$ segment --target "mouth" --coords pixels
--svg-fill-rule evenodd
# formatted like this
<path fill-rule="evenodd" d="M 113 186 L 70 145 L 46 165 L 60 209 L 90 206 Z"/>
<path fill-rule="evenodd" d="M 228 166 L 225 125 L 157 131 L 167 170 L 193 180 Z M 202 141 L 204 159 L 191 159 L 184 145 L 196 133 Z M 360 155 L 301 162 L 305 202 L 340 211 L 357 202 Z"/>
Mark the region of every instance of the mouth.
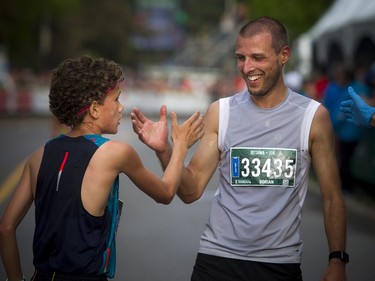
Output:
<path fill-rule="evenodd" d="M 247 78 L 250 82 L 257 82 L 261 77 L 261 75 L 248 75 Z"/>

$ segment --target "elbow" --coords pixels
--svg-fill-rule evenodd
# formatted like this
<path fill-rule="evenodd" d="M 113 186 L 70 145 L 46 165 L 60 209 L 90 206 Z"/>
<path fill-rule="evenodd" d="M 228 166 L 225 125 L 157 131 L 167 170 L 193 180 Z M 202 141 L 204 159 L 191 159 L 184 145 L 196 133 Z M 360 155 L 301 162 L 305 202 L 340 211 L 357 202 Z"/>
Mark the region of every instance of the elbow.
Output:
<path fill-rule="evenodd" d="M 186 199 L 188 198 L 181 198 L 180 196 L 181 201 L 186 204 L 190 204 L 196 201 L 197 200 Z"/>
<path fill-rule="evenodd" d="M 15 235 L 16 229 L 16 228 L 11 225 L 7 225 L 3 223 L 0 223 L 0 241 L 5 241 L 3 240 L 10 236 Z"/>
<path fill-rule="evenodd" d="M 156 198 L 155 201 L 160 204 L 167 205 L 168 205 L 173 201 L 175 193 L 168 193 L 163 196 L 159 198 Z"/>
<path fill-rule="evenodd" d="M 178 196 L 182 202 L 186 204 L 190 204 L 196 201 L 201 197 L 199 196 L 197 197 L 196 195 L 192 194 L 190 195 L 179 193 Z"/>

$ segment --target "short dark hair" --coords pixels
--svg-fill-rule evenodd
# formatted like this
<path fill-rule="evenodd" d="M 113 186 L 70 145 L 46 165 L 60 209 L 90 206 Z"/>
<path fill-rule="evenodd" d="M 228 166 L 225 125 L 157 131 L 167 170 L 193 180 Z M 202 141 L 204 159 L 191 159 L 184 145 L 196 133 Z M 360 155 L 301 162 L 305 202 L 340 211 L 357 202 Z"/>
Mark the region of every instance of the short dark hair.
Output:
<path fill-rule="evenodd" d="M 272 46 L 276 53 L 279 53 L 285 46 L 289 46 L 289 42 L 288 35 L 287 31 L 284 25 L 279 21 L 273 18 L 269 17 L 260 17 L 250 21 L 245 24 L 239 31 L 239 35 L 243 37 L 251 37 L 260 33 L 267 32 L 271 34 L 272 38 Z"/>
<path fill-rule="evenodd" d="M 49 107 L 52 112 L 60 122 L 68 126 L 74 126 L 81 123 L 86 113 L 87 112 L 79 113 L 82 109 L 89 106 L 94 100 L 102 104 L 106 96 L 108 89 L 113 88 L 117 83 L 123 79 L 123 72 L 120 65 L 112 61 L 107 60 L 103 58 L 92 58 L 88 56 L 83 56 L 75 59 L 67 59 L 62 62 L 59 67 L 54 70 L 52 74 L 49 96 Z"/>

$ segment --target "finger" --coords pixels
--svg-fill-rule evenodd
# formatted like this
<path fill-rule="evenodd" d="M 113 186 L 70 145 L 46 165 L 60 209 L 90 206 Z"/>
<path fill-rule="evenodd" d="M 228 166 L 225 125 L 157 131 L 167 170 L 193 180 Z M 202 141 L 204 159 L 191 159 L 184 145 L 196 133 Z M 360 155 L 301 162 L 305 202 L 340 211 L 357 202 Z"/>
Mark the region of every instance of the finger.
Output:
<path fill-rule="evenodd" d="M 160 121 L 166 122 L 167 120 L 167 109 L 166 105 L 162 105 L 160 108 Z"/>
<path fill-rule="evenodd" d="M 197 119 L 195 119 L 192 125 L 191 125 L 194 130 L 198 132 L 203 130 L 204 124 L 204 120 L 203 115 L 200 115 L 198 111 L 198 114 Z"/>
<path fill-rule="evenodd" d="M 346 101 L 342 101 L 340 105 L 343 107 L 351 107 L 353 105 L 353 101 L 351 100 L 344 100 Z"/>
<path fill-rule="evenodd" d="M 133 130 L 135 133 L 139 135 L 141 129 L 141 125 L 135 117 L 134 119 L 131 113 L 131 119 Z"/>
<path fill-rule="evenodd" d="M 350 86 L 348 88 L 348 92 L 351 97 L 355 95 L 357 95 L 353 88 Z"/>
<path fill-rule="evenodd" d="M 340 111 L 344 113 L 344 114 L 349 113 L 351 113 L 351 108 L 349 107 L 345 107 L 341 106 L 340 109 Z"/>
<path fill-rule="evenodd" d="M 197 111 L 196 111 L 185 121 L 191 125 L 192 124 L 200 117 L 200 113 Z"/>
<path fill-rule="evenodd" d="M 133 110 L 133 112 L 132 112 L 137 120 L 138 120 L 138 122 L 144 123 L 149 119 L 136 107 L 134 107 Z"/>
<path fill-rule="evenodd" d="M 350 111 L 346 111 L 348 112 L 344 112 L 345 117 L 348 119 L 349 117 L 349 119 L 353 119 L 353 113 Z"/>
<path fill-rule="evenodd" d="M 346 119 L 348 123 L 349 122 L 350 123 L 358 126 L 358 123 L 351 117 Z"/>
<path fill-rule="evenodd" d="M 176 112 L 171 112 L 170 116 L 171 118 L 171 124 L 172 128 L 174 128 L 178 126 L 177 117 L 177 116 Z"/>

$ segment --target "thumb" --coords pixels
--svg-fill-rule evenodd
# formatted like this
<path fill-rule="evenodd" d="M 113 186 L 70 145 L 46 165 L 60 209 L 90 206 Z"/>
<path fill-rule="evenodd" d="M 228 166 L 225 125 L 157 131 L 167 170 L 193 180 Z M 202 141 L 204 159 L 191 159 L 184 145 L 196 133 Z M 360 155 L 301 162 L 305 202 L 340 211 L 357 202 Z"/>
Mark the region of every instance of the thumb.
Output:
<path fill-rule="evenodd" d="M 352 87 L 348 87 L 348 92 L 350 97 L 354 100 L 358 98 L 359 96 L 354 90 Z"/>
<path fill-rule="evenodd" d="M 160 108 L 160 121 L 166 122 L 167 120 L 167 107 L 166 105 L 162 105 Z"/>
<path fill-rule="evenodd" d="M 176 127 L 177 125 L 178 127 L 177 116 L 176 112 L 171 112 L 170 116 L 171 118 L 171 124 L 172 128 Z"/>

